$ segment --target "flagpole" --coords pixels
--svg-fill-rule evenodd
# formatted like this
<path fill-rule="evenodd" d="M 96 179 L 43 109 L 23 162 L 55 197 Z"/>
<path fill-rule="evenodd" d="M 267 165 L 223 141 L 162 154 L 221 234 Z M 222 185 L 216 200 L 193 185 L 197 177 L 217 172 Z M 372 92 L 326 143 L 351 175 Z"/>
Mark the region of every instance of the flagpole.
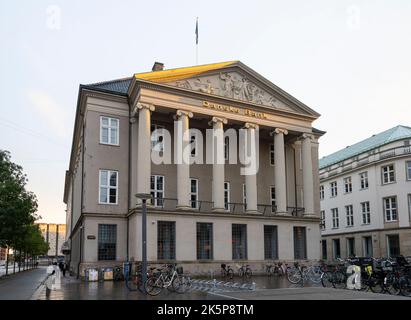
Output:
<path fill-rule="evenodd" d="M 196 65 L 198 65 L 198 16 L 196 19 Z"/>

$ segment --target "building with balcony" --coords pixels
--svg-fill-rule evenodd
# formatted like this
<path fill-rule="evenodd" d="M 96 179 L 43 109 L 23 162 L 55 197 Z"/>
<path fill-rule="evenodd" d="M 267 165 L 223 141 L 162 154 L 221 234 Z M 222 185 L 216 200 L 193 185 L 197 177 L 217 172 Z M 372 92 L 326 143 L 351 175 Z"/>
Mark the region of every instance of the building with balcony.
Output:
<path fill-rule="evenodd" d="M 325 133 L 312 127 L 312 122 L 319 117 L 317 113 L 239 61 L 164 70 L 162 63 L 155 63 L 151 72 L 139 73 L 127 78 L 87 85 L 80 85 L 69 169 L 66 173 L 64 201 L 67 205 L 67 246 L 71 251 L 67 257 L 72 271 L 83 276 L 85 268 L 91 267 L 120 265 L 124 261 L 141 261 L 142 239 L 141 204 L 134 194 L 147 192 L 153 196 L 148 208 L 147 228 L 148 263 L 176 262 L 195 272 L 218 270 L 221 263 L 245 262 L 258 269 L 268 260 L 318 260 L 320 256 L 320 216 L 318 162 L 318 138 Z M 241 134 L 249 141 L 255 141 L 255 152 L 241 165 Z M 170 156 L 188 158 L 190 162 L 159 163 L 153 160 L 153 156 L 166 158 Z M 256 163 L 258 171 L 242 174 L 242 168 Z M 211 162 L 207 162 L 210 151 L 204 147 L 211 141 Z M 189 154 L 184 152 L 189 146 Z"/>
<path fill-rule="evenodd" d="M 339 257 L 344 258 L 351 256 L 382 257 L 401 255 L 411 256 L 411 230 L 410 226 L 411 214 L 411 127 L 397 126 L 320 159 L 320 189 L 322 228 L 322 259 L 334 260 Z"/>

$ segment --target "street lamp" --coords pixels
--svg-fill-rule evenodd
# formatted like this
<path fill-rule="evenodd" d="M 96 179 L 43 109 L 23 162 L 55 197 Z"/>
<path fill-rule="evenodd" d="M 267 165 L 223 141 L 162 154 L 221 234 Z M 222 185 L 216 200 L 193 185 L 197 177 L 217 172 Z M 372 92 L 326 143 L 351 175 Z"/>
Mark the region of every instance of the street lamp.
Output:
<path fill-rule="evenodd" d="M 135 196 L 139 199 L 143 200 L 142 201 L 142 284 L 144 285 L 147 279 L 147 222 L 146 224 L 147 216 L 147 203 L 146 205 L 147 200 L 152 198 L 152 195 L 147 193 L 137 193 Z"/>

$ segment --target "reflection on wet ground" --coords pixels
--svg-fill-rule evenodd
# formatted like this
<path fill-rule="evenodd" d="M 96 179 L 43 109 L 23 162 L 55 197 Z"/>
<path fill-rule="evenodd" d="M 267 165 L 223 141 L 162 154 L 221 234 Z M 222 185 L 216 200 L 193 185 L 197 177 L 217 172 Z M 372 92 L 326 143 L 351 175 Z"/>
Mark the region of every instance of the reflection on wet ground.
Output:
<path fill-rule="evenodd" d="M 159 299 L 180 300 L 200 300 L 211 299 L 207 294 L 208 288 L 204 287 L 194 288 L 189 293 L 180 294 L 164 289 L 157 297 L 146 296 L 138 291 L 130 292 L 126 287 L 124 282 L 107 281 L 95 282 L 89 282 L 81 281 L 73 277 L 67 277 L 61 279 L 61 289 L 52 291 L 48 299 L 53 300 L 155 300 Z M 284 277 L 274 276 L 270 277 L 266 276 L 253 276 L 251 279 L 244 279 L 236 277 L 229 282 L 234 282 L 239 285 L 246 284 L 251 284 L 255 281 L 256 289 L 274 289 L 296 287 L 301 287 L 301 285 L 293 285 Z M 38 295 L 37 299 L 46 299 L 46 294 L 45 289 Z M 212 280 L 211 278 L 204 277 L 205 280 Z M 314 286 L 308 283 L 303 286 Z M 217 279 L 218 280 L 227 280 L 225 279 Z"/>

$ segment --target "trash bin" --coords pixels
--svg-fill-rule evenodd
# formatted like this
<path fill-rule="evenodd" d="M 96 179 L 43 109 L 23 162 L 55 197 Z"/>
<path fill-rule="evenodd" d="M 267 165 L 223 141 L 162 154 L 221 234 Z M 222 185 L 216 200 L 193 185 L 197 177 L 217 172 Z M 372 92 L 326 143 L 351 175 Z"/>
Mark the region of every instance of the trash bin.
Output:
<path fill-rule="evenodd" d="M 88 269 L 88 281 L 98 281 L 99 277 L 98 276 L 98 270 L 96 269 Z"/>
<path fill-rule="evenodd" d="M 103 278 L 105 281 L 108 280 L 113 280 L 113 268 L 104 268 L 103 271 Z"/>

